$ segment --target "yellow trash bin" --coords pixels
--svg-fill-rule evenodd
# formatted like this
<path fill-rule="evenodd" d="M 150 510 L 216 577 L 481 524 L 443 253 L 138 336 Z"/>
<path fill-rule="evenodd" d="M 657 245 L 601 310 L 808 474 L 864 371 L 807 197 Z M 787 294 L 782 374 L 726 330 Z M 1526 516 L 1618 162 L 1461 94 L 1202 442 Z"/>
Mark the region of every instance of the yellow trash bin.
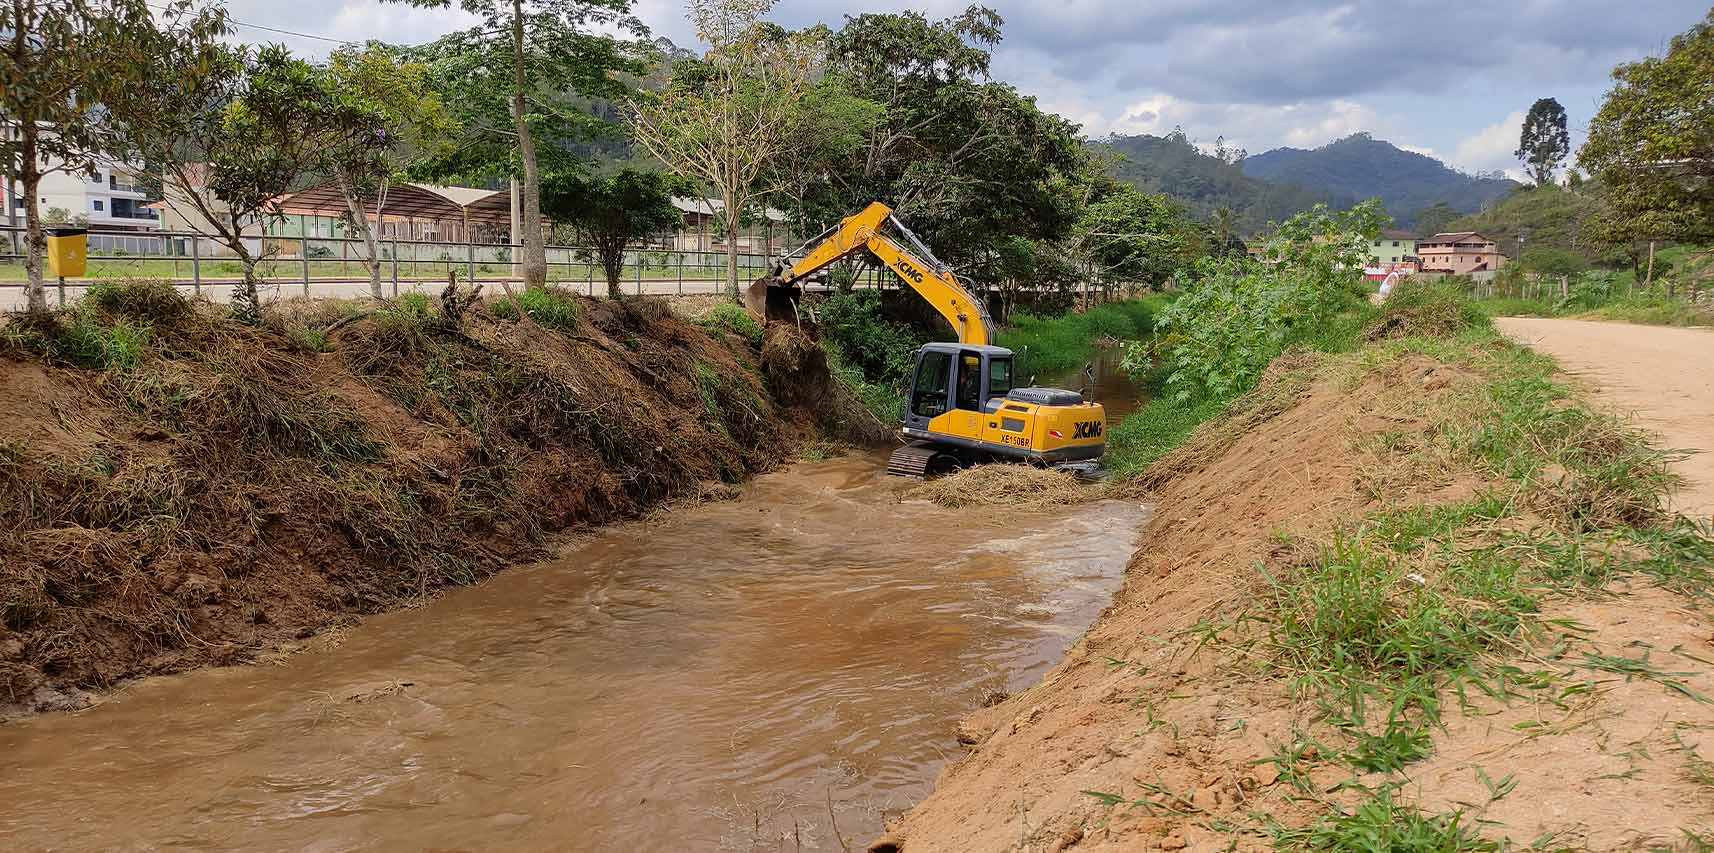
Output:
<path fill-rule="evenodd" d="M 53 227 L 46 229 L 47 255 L 49 275 L 61 278 L 82 276 L 86 273 L 87 250 L 87 229 L 68 227 Z"/>

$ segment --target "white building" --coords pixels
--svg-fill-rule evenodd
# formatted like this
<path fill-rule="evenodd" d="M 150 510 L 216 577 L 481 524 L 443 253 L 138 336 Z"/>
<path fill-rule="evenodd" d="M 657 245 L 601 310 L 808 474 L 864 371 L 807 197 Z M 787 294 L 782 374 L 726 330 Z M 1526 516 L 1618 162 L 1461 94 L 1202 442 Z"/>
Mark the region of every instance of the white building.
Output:
<path fill-rule="evenodd" d="M 39 186 L 38 210 L 45 219 L 57 209 L 65 212 L 67 219 L 104 230 L 157 231 L 160 227 L 159 212 L 147 206 L 147 197 L 138 181 L 139 168 L 122 164 L 102 163 L 93 176 L 79 172 L 55 171 L 43 176 Z M 0 192 L 4 194 L 4 209 L 22 224 L 26 214 L 22 188 L 14 178 L 5 182 Z"/>

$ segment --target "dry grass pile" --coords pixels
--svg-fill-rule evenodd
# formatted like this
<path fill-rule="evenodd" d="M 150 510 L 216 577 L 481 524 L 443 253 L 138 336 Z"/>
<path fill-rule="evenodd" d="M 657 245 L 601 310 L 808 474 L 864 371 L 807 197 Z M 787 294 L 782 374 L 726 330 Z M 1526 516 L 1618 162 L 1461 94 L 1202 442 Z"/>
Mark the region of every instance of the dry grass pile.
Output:
<path fill-rule="evenodd" d="M 1384 302 L 1379 313 L 1364 330 L 1365 339 L 1372 341 L 1413 337 L 1450 337 L 1470 328 L 1486 326 L 1490 320 L 1455 286 L 1447 283 L 1407 281 L 1399 286 Z"/>
<path fill-rule="evenodd" d="M 541 552 L 546 533 L 635 516 L 666 500 L 703 493 L 709 483 L 735 483 L 786 458 L 813 415 L 776 402 L 762 381 L 755 345 L 739 336 L 711 336 L 655 300 L 596 301 L 544 290 L 523 303 L 529 322 L 491 303 L 410 295 L 383 303 L 293 304 L 250 327 L 211 305 L 188 302 L 164 285 L 128 283 L 100 288 L 74 310 L 48 320 L 0 324 L 0 601 L 0 705 L 44 706 L 60 688 L 105 686 L 129 676 L 245 659 L 270 644 L 312 633 L 356 614 L 388 609 L 447 585 L 468 583 Z"/>
<path fill-rule="evenodd" d="M 1101 486 L 1084 482 L 1072 474 L 1023 464 L 994 463 L 970 468 L 930 480 L 905 491 L 905 498 L 927 500 L 947 508 L 983 506 L 1023 509 L 1038 509 L 1076 504 L 1101 499 L 1106 493 Z"/>

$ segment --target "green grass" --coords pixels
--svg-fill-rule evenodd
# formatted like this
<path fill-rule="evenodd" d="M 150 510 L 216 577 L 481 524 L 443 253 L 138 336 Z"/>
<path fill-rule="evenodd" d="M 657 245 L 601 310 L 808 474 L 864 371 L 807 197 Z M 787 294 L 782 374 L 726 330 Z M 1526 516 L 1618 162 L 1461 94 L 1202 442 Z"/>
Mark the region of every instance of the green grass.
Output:
<path fill-rule="evenodd" d="M 1230 402 L 1224 399 L 1205 397 L 1180 400 L 1170 396 L 1156 396 L 1111 429 L 1108 435 L 1108 450 L 1104 463 L 1114 477 L 1124 479 L 1140 474 L 1156 461 L 1184 443 L 1199 426 L 1222 412 Z"/>
<path fill-rule="evenodd" d="M 1397 801 L 1392 788 L 1384 788 L 1350 812 L 1337 812 L 1304 829 L 1292 830 L 1277 826 L 1273 832 L 1276 848 L 1288 851 L 1340 853 L 1495 853 L 1503 848 L 1499 843 L 1484 839 L 1469 826 L 1461 813 L 1426 814 L 1415 808 Z"/>
<path fill-rule="evenodd" d="M 530 318 L 544 326 L 562 331 L 571 331 L 576 328 L 580 315 L 580 308 L 575 297 L 565 291 L 549 288 L 525 290 L 516 294 L 516 306 L 521 307 Z M 517 311 L 512 299 L 498 299 L 490 305 L 491 313 L 502 319 L 516 319 Z M 401 300 L 410 297 L 423 295 L 414 293 L 399 297 Z"/>
<path fill-rule="evenodd" d="M 847 387 L 869 412 L 881 423 L 891 426 L 902 422 L 905 404 L 904 393 L 891 385 L 866 379 L 862 370 L 847 360 L 840 345 L 830 340 L 823 340 L 823 347 L 827 355 L 830 371 L 835 379 Z"/>
<path fill-rule="evenodd" d="M 698 321 L 700 325 L 712 331 L 734 334 L 759 346 L 762 342 L 764 334 L 762 327 L 746 309 L 733 303 L 724 302 L 715 306 L 707 315 Z"/>
<path fill-rule="evenodd" d="M 1155 316 L 1168 301 L 1167 296 L 1155 295 L 1138 299 L 1102 304 L 1086 312 L 1072 312 L 1052 317 L 1042 317 L 1026 313 L 1015 313 L 996 337 L 995 343 L 1017 353 L 1016 375 L 1020 377 L 1044 377 L 1077 368 L 1092 358 L 1101 340 L 1108 339 L 1126 341 L 1143 339 L 1152 333 Z"/>

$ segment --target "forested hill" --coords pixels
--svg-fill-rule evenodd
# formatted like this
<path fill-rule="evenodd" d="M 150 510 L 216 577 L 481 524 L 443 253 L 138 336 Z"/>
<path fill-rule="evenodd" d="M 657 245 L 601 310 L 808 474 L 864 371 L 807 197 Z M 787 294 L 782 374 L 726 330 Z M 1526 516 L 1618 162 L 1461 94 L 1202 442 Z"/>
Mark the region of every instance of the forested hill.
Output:
<path fill-rule="evenodd" d="M 1283 182 L 1273 182 L 1246 175 L 1237 157 L 1218 157 L 1204 152 L 1183 134 L 1176 132 L 1165 137 L 1148 135 L 1125 136 L 1115 135 L 1088 144 L 1094 154 L 1110 159 L 1113 176 L 1147 191 L 1163 193 L 1183 203 L 1198 218 L 1207 220 L 1220 207 L 1232 209 L 1241 233 L 1253 233 L 1272 221 L 1281 221 L 1317 203 L 1325 202 L 1343 208 L 1360 200 L 1354 196 L 1308 188 Z"/>
<path fill-rule="evenodd" d="M 1410 227 L 1420 211 L 1442 201 L 1460 213 L 1471 213 L 1510 193 L 1519 184 L 1503 177 L 1478 177 L 1459 172 L 1428 156 L 1404 150 L 1361 132 L 1313 150 L 1279 148 L 1240 161 L 1245 176 L 1277 183 L 1293 183 L 1339 196 L 1363 198 L 1379 197 L 1401 226 Z"/>

